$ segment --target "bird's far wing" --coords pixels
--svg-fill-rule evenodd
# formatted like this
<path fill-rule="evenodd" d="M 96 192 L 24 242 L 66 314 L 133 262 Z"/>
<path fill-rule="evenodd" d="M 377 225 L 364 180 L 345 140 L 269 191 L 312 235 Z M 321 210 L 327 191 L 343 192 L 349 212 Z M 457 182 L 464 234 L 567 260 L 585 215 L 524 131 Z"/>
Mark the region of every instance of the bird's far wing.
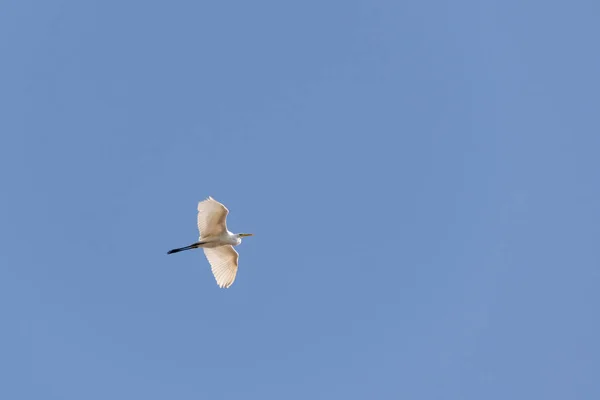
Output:
<path fill-rule="evenodd" d="M 211 266 L 211 269 L 214 276 L 219 287 L 224 288 L 229 288 L 234 282 L 238 268 L 238 260 L 239 256 L 236 250 L 230 245 L 226 245 L 213 248 L 204 248 L 205 255 Z"/>
<path fill-rule="evenodd" d="M 201 238 L 212 236 L 217 236 L 227 230 L 226 223 L 226 218 L 229 212 L 227 208 L 222 204 L 210 197 L 198 203 L 198 213 L 197 220 Z"/>

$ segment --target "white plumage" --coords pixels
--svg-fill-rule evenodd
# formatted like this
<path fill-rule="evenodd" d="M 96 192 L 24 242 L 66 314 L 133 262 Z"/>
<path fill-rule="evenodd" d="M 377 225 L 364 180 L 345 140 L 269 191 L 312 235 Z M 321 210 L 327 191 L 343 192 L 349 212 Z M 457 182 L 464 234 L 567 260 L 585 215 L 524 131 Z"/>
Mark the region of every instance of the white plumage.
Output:
<path fill-rule="evenodd" d="M 226 218 L 229 212 L 229 210 L 222 204 L 210 197 L 206 198 L 208 199 L 199 202 L 197 207 L 198 211 L 197 221 L 200 234 L 200 239 L 222 235 L 224 233 L 228 233 L 226 222 Z"/>
<path fill-rule="evenodd" d="M 225 245 L 220 247 L 210 248 L 204 248 L 204 253 L 210 264 L 212 272 L 220 288 L 229 288 L 234 282 L 238 268 L 238 261 L 239 255 L 232 245 Z"/>
<path fill-rule="evenodd" d="M 226 218 L 229 211 L 224 205 L 210 197 L 198 203 L 198 212 L 197 221 L 200 234 L 198 242 L 188 246 L 171 250 L 167 254 L 198 248 L 203 248 L 206 257 L 210 265 L 213 274 L 219 287 L 224 288 L 229 288 L 235 280 L 238 268 L 238 261 L 239 255 L 233 247 L 239 245 L 242 241 L 241 237 L 252 236 L 252 234 L 234 234 L 228 231 L 226 223 Z"/>

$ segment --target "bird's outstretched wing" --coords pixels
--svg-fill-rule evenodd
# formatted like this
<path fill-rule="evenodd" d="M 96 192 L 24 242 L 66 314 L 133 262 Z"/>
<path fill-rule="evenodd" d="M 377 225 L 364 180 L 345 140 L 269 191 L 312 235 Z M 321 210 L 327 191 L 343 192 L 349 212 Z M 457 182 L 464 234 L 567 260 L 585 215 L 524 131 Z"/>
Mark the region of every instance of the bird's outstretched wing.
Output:
<path fill-rule="evenodd" d="M 218 236 L 227 230 L 226 223 L 226 218 L 229 212 L 227 208 L 222 204 L 210 197 L 198 203 L 198 212 L 197 221 L 201 239 L 212 236 Z"/>
<path fill-rule="evenodd" d="M 238 261 L 239 255 L 232 245 L 225 245 L 213 248 L 204 248 L 205 255 L 211 266 L 211 269 L 214 276 L 219 287 L 224 288 L 229 288 L 234 282 L 238 268 Z"/>

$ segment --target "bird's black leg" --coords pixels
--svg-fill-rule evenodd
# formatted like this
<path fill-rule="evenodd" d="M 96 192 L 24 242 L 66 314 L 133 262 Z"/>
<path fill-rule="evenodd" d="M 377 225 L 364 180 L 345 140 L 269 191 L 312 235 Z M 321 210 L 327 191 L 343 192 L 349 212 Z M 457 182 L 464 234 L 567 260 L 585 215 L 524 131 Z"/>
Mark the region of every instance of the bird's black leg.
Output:
<path fill-rule="evenodd" d="M 166 254 L 171 254 L 183 251 L 197 248 L 201 245 L 205 243 L 203 242 L 198 242 L 191 245 L 180 248 L 173 249 L 167 252 L 169 253 Z"/>

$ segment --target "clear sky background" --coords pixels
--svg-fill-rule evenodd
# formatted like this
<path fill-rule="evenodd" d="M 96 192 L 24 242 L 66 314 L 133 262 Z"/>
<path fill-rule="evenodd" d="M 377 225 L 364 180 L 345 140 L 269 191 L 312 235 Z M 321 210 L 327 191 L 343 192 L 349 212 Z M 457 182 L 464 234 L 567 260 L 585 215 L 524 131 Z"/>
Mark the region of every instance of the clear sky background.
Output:
<path fill-rule="evenodd" d="M 600 4 L 596 1 L 179 1 L 53 1 L 7 0 L 0 2 L 0 209 L 1 399 L 99 399 L 600 399 L 600 247 L 600 51 Z M 201 250 L 166 256 L 167 250 L 196 241 L 196 204 L 209 195 L 228 205 L 231 231 L 256 233 L 239 247 L 240 267 L 236 282 L 227 290 L 218 288 Z"/>

